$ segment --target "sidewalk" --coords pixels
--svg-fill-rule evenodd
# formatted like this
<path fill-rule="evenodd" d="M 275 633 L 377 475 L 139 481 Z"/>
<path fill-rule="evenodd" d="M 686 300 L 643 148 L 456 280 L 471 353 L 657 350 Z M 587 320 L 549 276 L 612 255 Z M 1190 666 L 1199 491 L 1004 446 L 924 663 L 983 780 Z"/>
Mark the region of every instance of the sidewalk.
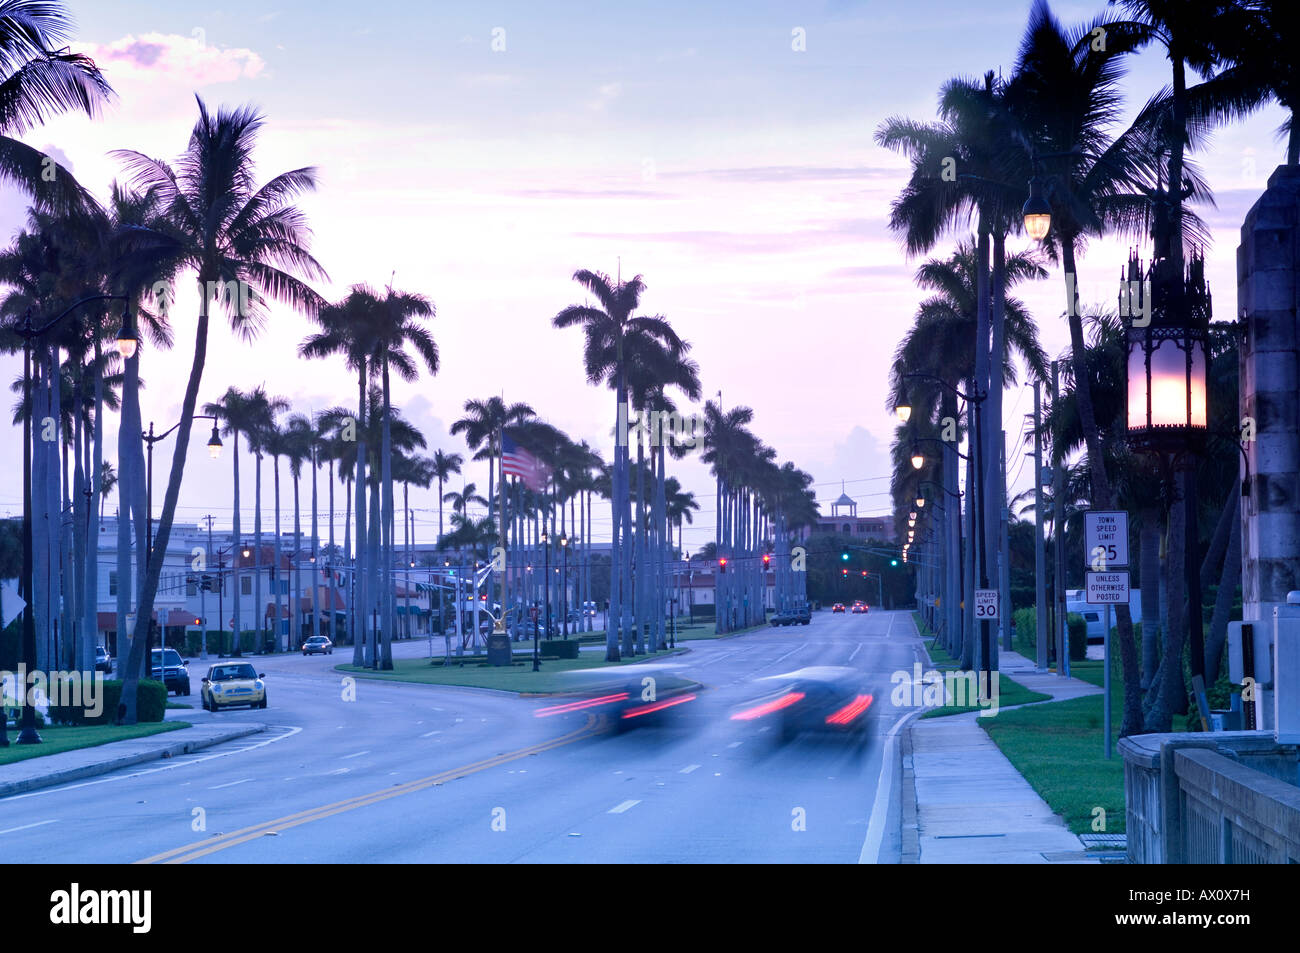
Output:
<path fill-rule="evenodd" d="M 66 783 L 104 774 L 140 763 L 184 754 L 231 740 L 264 731 L 267 726 L 262 724 L 221 725 L 197 725 L 143 738 L 121 741 L 24 760 L 0 767 L 0 798 L 37 789 Z"/>
<path fill-rule="evenodd" d="M 913 720 L 905 736 L 903 748 L 903 863 L 1099 863 L 1085 856 L 1083 844 L 1022 777 L 978 723 L 975 712 L 945 717 Z M 1100 688 L 1079 680 L 1035 671 L 1035 662 L 1004 648 L 999 654 L 999 671 L 1031 690 L 1051 695 L 1054 701 L 1101 693 Z"/>

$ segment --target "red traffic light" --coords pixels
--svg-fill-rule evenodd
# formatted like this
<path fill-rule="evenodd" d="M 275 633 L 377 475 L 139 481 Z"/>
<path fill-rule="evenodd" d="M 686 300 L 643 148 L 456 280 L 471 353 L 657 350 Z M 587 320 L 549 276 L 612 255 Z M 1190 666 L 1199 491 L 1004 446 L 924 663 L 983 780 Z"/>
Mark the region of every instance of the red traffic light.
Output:
<path fill-rule="evenodd" d="M 848 570 L 845 568 L 846 569 L 842 569 L 842 576 L 847 577 Z"/>
<path fill-rule="evenodd" d="M 728 560 L 724 557 L 719 559 L 719 573 L 725 573 L 726 568 Z"/>
<path fill-rule="evenodd" d="M 765 553 L 762 558 L 765 569 L 770 566 L 771 558 L 770 554 Z"/>
<path fill-rule="evenodd" d="M 865 579 L 868 575 L 867 571 L 862 571 L 861 575 Z"/>

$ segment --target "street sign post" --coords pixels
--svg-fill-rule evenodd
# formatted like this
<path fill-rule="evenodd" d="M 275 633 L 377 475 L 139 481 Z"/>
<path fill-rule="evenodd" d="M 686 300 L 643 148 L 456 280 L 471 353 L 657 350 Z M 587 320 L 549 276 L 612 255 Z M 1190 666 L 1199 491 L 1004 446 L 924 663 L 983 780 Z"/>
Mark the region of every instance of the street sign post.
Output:
<path fill-rule="evenodd" d="M 1085 571 L 1085 584 L 1086 602 L 1091 605 L 1103 605 L 1103 636 L 1104 654 L 1103 690 L 1104 750 L 1106 759 L 1112 759 L 1110 682 L 1110 656 L 1111 605 L 1129 603 L 1130 577 L 1128 570 L 1111 571 Z M 1127 557 L 1127 545 L 1125 541 L 1123 556 Z"/>
<path fill-rule="evenodd" d="M 1091 569 L 1098 570 L 1127 567 L 1129 563 L 1128 528 L 1128 513 L 1123 511 L 1085 511 L 1085 558 Z"/>
<path fill-rule="evenodd" d="M 975 589 L 975 616 L 977 621 L 996 621 L 999 617 L 998 590 L 994 589 Z"/>

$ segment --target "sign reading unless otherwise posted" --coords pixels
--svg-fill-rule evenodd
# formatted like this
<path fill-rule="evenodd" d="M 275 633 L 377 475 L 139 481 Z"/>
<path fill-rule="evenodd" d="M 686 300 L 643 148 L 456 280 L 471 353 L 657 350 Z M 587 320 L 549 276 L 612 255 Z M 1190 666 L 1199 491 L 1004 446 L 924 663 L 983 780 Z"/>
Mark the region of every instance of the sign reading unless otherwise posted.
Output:
<path fill-rule="evenodd" d="M 1085 573 L 1085 583 L 1086 603 L 1095 605 L 1116 604 L 1125 604 L 1129 603 L 1130 583 L 1130 576 L 1127 570 L 1101 572 L 1091 571 Z"/>
<path fill-rule="evenodd" d="M 1086 511 L 1085 516 L 1085 558 L 1091 568 L 1098 571 L 1129 566 L 1128 525 L 1128 513 L 1123 511 Z"/>
<path fill-rule="evenodd" d="M 975 620 L 997 620 L 999 616 L 998 611 L 998 591 L 994 589 L 975 589 Z"/>

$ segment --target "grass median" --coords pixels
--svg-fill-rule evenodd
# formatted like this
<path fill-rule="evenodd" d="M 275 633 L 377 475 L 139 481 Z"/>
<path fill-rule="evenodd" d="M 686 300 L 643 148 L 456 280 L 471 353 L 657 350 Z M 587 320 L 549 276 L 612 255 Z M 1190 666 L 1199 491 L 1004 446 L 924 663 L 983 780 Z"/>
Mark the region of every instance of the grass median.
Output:
<path fill-rule="evenodd" d="M 1031 690 L 1010 678 L 999 673 L 997 680 L 999 710 L 1010 706 L 1049 700 L 1051 696 Z M 957 672 L 959 660 L 953 657 L 934 640 L 926 645 L 932 662 L 930 669 L 942 673 Z M 948 704 L 925 712 L 921 717 L 926 718 L 943 717 L 982 710 L 988 706 Z M 970 692 L 974 691 L 974 685 L 970 685 Z"/>
<path fill-rule="evenodd" d="M 519 655 L 510 666 L 492 666 L 480 661 L 468 661 L 462 666 L 453 656 L 451 665 L 444 665 L 443 657 L 437 657 L 431 663 L 429 659 L 395 659 L 392 671 L 380 671 L 348 665 L 334 666 L 338 672 L 380 679 L 421 684 L 483 688 L 522 693 L 550 693 L 575 689 L 574 684 L 563 676 L 568 672 L 605 667 L 616 667 L 666 659 L 678 653 L 668 650 L 624 659 L 616 663 L 607 663 L 601 653 L 583 653 L 579 659 L 559 659 L 543 661 L 539 672 L 533 672 L 531 659 Z"/>
<path fill-rule="evenodd" d="M 168 721 L 127 726 L 105 725 L 83 726 L 48 726 L 37 729 L 43 743 L 36 745 L 16 745 L 17 731 L 11 728 L 9 734 L 10 747 L 0 749 L 0 766 L 38 757 L 144 737 L 191 726 L 188 722 Z"/>
<path fill-rule="evenodd" d="M 1111 689 L 1112 717 L 1112 759 L 1105 759 L 1103 747 L 1103 698 L 1100 694 L 1000 713 L 996 718 L 980 719 L 981 726 L 1034 789 L 1075 833 L 1125 833 L 1125 801 L 1123 761 L 1116 748 L 1123 705 L 1123 681 L 1119 674 L 1113 670 Z M 1100 660 L 1071 662 L 1071 675 L 1100 686 L 1104 675 Z M 1097 807 L 1105 812 L 1105 828 L 1099 831 L 1094 828 Z"/>

